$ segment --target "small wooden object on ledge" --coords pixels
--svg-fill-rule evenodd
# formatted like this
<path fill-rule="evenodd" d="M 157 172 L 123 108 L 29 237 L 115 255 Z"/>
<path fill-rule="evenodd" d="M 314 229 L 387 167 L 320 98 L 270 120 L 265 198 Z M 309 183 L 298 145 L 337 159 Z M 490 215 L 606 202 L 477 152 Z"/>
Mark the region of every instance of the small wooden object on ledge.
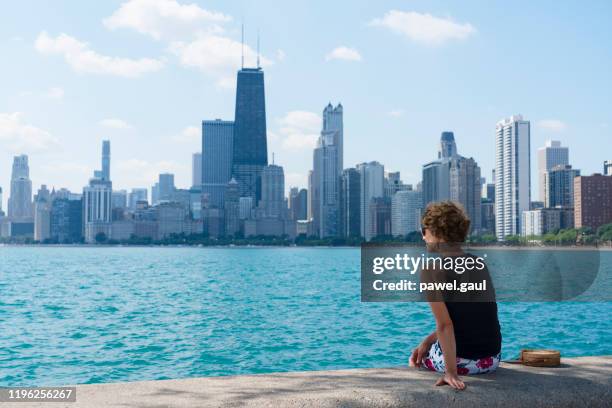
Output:
<path fill-rule="evenodd" d="M 521 364 L 529 366 L 540 367 L 556 367 L 560 365 L 560 352 L 557 350 L 543 350 L 527 349 L 523 349 L 520 353 L 519 359 Z"/>

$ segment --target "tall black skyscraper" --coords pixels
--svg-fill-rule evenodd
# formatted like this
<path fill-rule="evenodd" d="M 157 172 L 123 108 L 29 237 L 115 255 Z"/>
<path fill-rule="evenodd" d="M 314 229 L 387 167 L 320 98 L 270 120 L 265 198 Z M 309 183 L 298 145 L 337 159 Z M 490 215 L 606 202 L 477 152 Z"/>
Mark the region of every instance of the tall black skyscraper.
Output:
<path fill-rule="evenodd" d="M 267 155 L 266 120 L 265 107 L 264 76 L 262 68 L 243 68 L 238 72 L 236 98 L 233 148 L 232 175 L 238 183 L 241 197 L 253 197 L 253 203 L 258 203 L 261 198 L 261 174 L 263 167 L 268 164 Z"/>

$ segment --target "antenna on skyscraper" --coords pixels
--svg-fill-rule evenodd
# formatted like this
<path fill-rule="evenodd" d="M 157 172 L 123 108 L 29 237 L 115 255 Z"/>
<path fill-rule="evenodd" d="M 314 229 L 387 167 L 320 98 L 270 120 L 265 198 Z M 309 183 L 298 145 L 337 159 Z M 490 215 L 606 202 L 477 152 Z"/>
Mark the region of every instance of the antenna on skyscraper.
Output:
<path fill-rule="evenodd" d="M 257 31 L 257 67 L 259 70 L 260 66 L 260 43 L 259 28 Z"/>
<path fill-rule="evenodd" d="M 273 166 L 275 163 L 274 162 L 275 158 L 275 154 L 273 151 L 272 156 L 272 162 Z"/>
<path fill-rule="evenodd" d="M 241 69 L 244 69 L 244 25 L 242 22 L 241 31 Z"/>

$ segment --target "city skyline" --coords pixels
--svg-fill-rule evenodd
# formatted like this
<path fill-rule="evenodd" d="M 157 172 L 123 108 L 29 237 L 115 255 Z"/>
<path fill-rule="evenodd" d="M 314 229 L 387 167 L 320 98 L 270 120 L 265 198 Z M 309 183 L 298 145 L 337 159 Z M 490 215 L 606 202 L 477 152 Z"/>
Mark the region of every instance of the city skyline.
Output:
<path fill-rule="evenodd" d="M 347 33 L 332 28 L 328 17 L 316 22 L 331 29 L 324 39 L 306 29 L 321 15 L 315 11 L 291 25 L 295 34 L 279 36 L 278 12 L 291 17 L 303 11 L 299 6 L 255 7 L 240 2 L 228 5 L 212 2 L 197 2 L 199 9 L 215 13 L 203 25 L 220 25 L 229 53 L 219 74 L 197 60 L 189 60 L 189 51 L 212 51 L 190 33 L 176 33 L 170 28 L 198 29 L 171 19 L 153 21 L 145 28 L 130 20 L 125 1 L 85 7 L 57 3 L 57 11 L 37 4 L 46 19 L 19 17 L 31 9 L 26 2 L 9 6 L 0 30 L 0 47 L 13 64 L 0 66 L 3 93 L 0 98 L 0 138 L 5 147 L 0 154 L 0 184 L 5 192 L 3 208 L 7 208 L 11 157 L 24 153 L 30 157 L 33 191 L 41 185 L 80 191 L 97 162 L 99 142 L 104 138 L 113 141 L 114 188 L 151 187 L 160 172 L 174 172 L 177 186 L 190 187 L 191 155 L 199 150 L 199 123 L 207 118 L 231 118 L 234 105 L 233 75 L 240 67 L 240 21 L 246 20 L 246 66 L 255 66 L 255 31 L 262 26 L 262 65 L 266 70 L 268 150 L 285 169 L 287 190 L 290 186 L 306 187 L 312 150 L 320 129 L 321 107 L 329 101 L 340 101 L 346 107 L 344 168 L 378 159 L 388 171 L 401 171 L 404 182 L 416 185 L 424 159 L 435 156 L 437 135 L 448 129 L 454 132 L 465 156 L 475 158 L 486 176 L 494 166 L 494 125 L 499 119 L 519 112 L 532 122 L 532 197 L 537 197 L 536 149 L 548 139 L 558 140 L 572 149 L 572 164 L 586 174 L 601 172 L 603 160 L 609 160 L 610 152 L 592 147 L 609 141 L 610 103 L 607 99 L 609 57 L 595 37 L 610 30 L 602 19 L 609 7 L 605 2 L 590 8 L 591 27 L 571 25 L 570 10 L 549 10 L 545 5 L 524 5 L 536 19 L 545 19 L 553 31 L 554 26 L 573 27 L 573 42 L 565 42 L 537 29 L 532 18 L 524 22 L 522 33 L 490 22 L 494 17 L 515 12 L 496 4 L 485 12 L 466 7 L 416 2 L 413 10 L 391 5 L 364 5 L 337 15 Z M 434 45 L 415 34 L 393 31 L 393 18 L 411 22 L 428 16 L 453 28 L 465 28 L 463 37 L 433 37 L 441 42 Z M 481 72 L 495 49 L 518 44 L 529 68 L 499 66 L 496 75 Z M 83 49 L 118 63 L 115 70 L 96 72 L 108 68 L 104 58 L 95 60 L 95 67 L 78 64 Z M 502 98 L 487 90 L 502 77 L 509 84 Z M 452 71 L 436 68 L 442 61 L 453 60 Z M 588 64 L 588 78 L 575 72 Z M 74 24 L 62 25 L 61 15 Z M 555 65 L 554 75 L 544 68 Z M 580 143 L 586 136 L 591 143 Z"/>

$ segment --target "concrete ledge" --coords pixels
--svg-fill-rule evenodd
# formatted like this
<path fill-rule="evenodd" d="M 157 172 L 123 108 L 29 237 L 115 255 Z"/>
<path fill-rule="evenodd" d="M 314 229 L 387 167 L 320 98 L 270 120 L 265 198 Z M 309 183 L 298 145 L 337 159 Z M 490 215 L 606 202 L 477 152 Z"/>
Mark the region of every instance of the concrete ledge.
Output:
<path fill-rule="evenodd" d="M 561 368 L 536 368 L 504 363 L 496 373 L 478 376 L 463 377 L 467 385 L 466 391 L 455 391 L 447 387 L 434 387 L 437 373 L 405 367 L 376 369 L 361 369 L 200 378 L 122 383 L 82 385 L 77 386 L 77 402 L 64 405 L 71 408 L 100 407 L 383 407 L 389 408 L 396 407 L 478 406 L 564 407 L 586 406 L 593 407 L 610 407 L 612 399 L 612 356 L 563 359 Z M 49 404 L 12 403 L 17 408 L 62 406 L 56 403 Z"/>

